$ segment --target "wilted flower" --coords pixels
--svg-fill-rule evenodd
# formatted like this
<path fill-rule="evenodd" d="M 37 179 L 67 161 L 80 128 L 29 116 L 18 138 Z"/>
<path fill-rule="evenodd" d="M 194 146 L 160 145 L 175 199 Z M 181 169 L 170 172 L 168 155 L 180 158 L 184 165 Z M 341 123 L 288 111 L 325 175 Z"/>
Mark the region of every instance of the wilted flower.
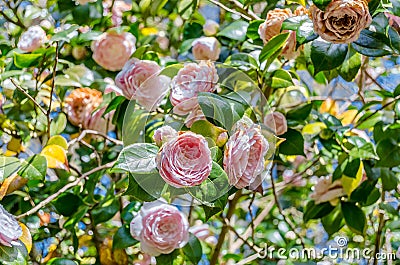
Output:
<path fill-rule="evenodd" d="M 264 119 L 264 124 L 272 130 L 277 135 L 281 135 L 287 132 L 287 122 L 285 117 L 282 113 L 278 112 L 274 112 L 266 115 Z"/>
<path fill-rule="evenodd" d="M 153 137 L 153 139 L 155 142 L 157 146 L 163 146 L 161 145 L 173 139 L 178 136 L 178 132 L 174 129 L 171 127 L 167 125 L 165 125 L 155 130 Z"/>
<path fill-rule="evenodd" d="M 343 188 L 341 180 L 339 179 L 332 182 L 332 176 L 327 176 L 329 177 L 322 177 L 319 179 L 317 183 L 314 187 L 314 191 L 310 196 L 315 202 L 315 204 L 319 204 L 325 202 L 330 202 L 334 205 L 337 201 L 339 197 L 346 195 L 346 193 Z"/>
<path fill-rule="evenodd" d="M 145 202 L 141 209 L 131 222 L 130 227 L 131 235 L 141 243 L 140 247 L 143 252 L 153 256 L 158 256 L 161 254 L 168 254 L 172 252 L 176 249 L 185 246 L 189 239 L 189 225 L 186 216 L 177 209 L 177 208 L 162 201 L 158 200 L 153 202 Z"/>
<path fill-rule="evenodd" d="M 121 70 L 135 50 L 135 46 L 136 38 L 132 34 L 127 32 L 119 33 L 113 30 L 104 33 L 95 41 L 92 44 L 91 48 L 93 52 L 93 58 L 99 65 L 108 70 L 112 71 L 116 71 Z"/>
<path fill-rule="evenodd" d="M 216 34 L 219 28 L 219 24 L 213 20 L 206 20 L 205 24 L 203 25 L 203 29 L 204 35 L 208 36 L 212 36 Z"/>
<path fill-rule="evenodd" d="M 324 12 L 314 5 L 310 9 L 315 31 L 321 38 L 332 43 L 350 43 L 358 39 L 361 31 L 365 28 L 369 26 L 372 21 L 372 17 L 369 13 L 368 4 L 367 0 L 332 0 L 326 7 Z"/>
<path fill-rule="evenodd" d="M 23 33 L 20 38 L 18 42 L 18 48 L 26 52 L 31 52 L 37 49 L 43 45 L 47 39 L 46 34 L 46 33 L 41 27 L 36 25 L 37 26 L 32 26 L 28 28 L 28 30 Z"/>
<path fill-rule="evenodd" d="M 272 38 L 281 33 L 281 29 L 283 21 L 293 16 L 305 15 L 303 14 L 307 11 L 304 7 L 298 7 L 293 14 L 289 8 L 284 9 L 276 8 L 268 12 L 266 19 L 264 23 L 260 24 L 258 31 L 261 39 L 263 40 L 264 44 L 267 44 Z M 289 32 L 289 37 L 286 44 L 282 50 L 282 55 L 287 59 L 291 59 L 297 56 L 298 52 L 296 52 L 296 31 L 288 31 L 286 30 L 282 32 Z"/>
<path fill-rule="evenodd" d="M 179 115 L 185 115 L 192 111 L 197 109 L 198 105 L 197 96 L 199 92 L 212 92 L 216 90 L 218 78 L 217 70 L 212 62 L 208 61 L 202 61 L 198 63 L 187 63 L 178 73 L 173 79 L 170 97 L 171 102 L 174 107 L 174 112 Z"/>
<path fill-rule="evenodd" d="M 200 38 L 195 40 L 192 44 L 192 51 L 193 55 L 196 60 L 210 60 L 215 61 L 219 58 L 220 52 L 220 45 L 218 41 L 215 37 L 202 37 Z"/>
<path fill-rule="evenodd" d="M 0 207 L 0 244 L 8 247 L 12 247 L 13 244 L 17 243 L 18 239 L 22 236 L 22 229 L 13 215 L 12 215 L 5 210 L 1 204 Z"/>
<path fill-rule="evenodd" d="M 157 107 L 159 103 L 168 91 L 170 80 L 167 76 L 158 75 L 161 69 L 156 62 L 145 60 L 140 60 L 133 58 L 126 63 L 122 70 L 117 76 L 115 80 L 116 84 L 121 90 L 124 96 L 129 99 L 134 99 L 148 110 L 152 110 Z"/>
<path fill-rule="evenodd" d="M 96 110 L 99 107 L 103 100 L 101 92 L 97 90 L 88 88 L 80 88 L 72 91 L 64 100 L 65 104 L 65 112 L 67 113 L 69 121 L 75 126 L 79 126 L 85 129 L 90 129 L 105 133 L 107 130 L 107 126 L 108 124 L 106 120 L 102 118 L 106 107 Z"/>
<path fill-rule="evenodd" d="M 400 17 L 387 12 L 385 12 L 386 17 L 388 18 L 389 24 L 392 27 L 400 34 Z"/>
<path fill-rule="evenodd" d="M 195 186 L 201 184 L 210 174 L 212 167 L 212 163 L 211 152 L 208 146 L 206 139 L 201 135 L 189 131 L 187 132 L 181 132 L 179 136 L 164 144 L 156 159 L 157 167 L 162 178 L 169 184 L 178 188 Z"/>
<path fill-rule="evenodd" d="M 228 175 L 230 185 L 234 185 L 236 188 L 240 189 L 250 185 L 259 177 L 264 169 L 264 165 L 265 161 L 264 157 L 269 149 L 269 145 L 262 133 L 259 125 L 254 124 L 252 120 L 245 116 L 235 124 L 233 128 L 234 132 L 226 144 L 223 162 L 224 168 Z"/>

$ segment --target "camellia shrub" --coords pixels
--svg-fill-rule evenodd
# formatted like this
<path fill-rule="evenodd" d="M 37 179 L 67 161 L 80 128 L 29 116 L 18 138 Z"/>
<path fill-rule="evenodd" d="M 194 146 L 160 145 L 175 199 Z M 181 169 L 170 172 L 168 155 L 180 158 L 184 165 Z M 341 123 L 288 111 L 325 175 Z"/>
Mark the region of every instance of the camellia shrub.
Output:
<path fill-rule="evenodd" d="M 144 264 L 398 264 L 400 257 L 399 179 L 400 171 L 400 2 L 396 0 L 295 0 L 291 1 L 229 0 L 138 1 L 124 0 L 7 0 L 0 2 L 0 261 L 4 265 L 38 264 L 60 265 L 87 264 L 119 265 Z"/>

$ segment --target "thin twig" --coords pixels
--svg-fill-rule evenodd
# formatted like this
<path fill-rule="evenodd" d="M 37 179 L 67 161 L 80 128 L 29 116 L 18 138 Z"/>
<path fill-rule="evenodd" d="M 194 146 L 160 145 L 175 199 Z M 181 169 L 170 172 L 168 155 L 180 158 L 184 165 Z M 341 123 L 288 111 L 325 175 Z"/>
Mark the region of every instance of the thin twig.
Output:
<path fill-rule="evenodd" d="M 279 212 L 282 216 L 284 220 L 290 227 L 295 234 L 300 240 L 302 247 L 305 248 L 305 244 L 302 237 L 296 232 L 296 228 L 294 224 L 292 223 L 290 219 L 287 218 L 285 214 L 284 214 L 279 202 L 277 193 L 276 192 L 275 184 L 272 174 L 271 176 L 271 180 L 272 190 L 275 201 L 275 203 L 277 207 Z"/>
<path fill-rule="evenodd" d="M 18 16 L 16 16 L 17 20 L 18 21 L 15 21 L 8 16 L 3 10 L 0 10 L 0 14 L 4 17 L 4 19 L 11 23 L 12 23 L 24 29 L 26 29 L 26 27 L 21 21 Z"/>
<path fill-rule="evenodd" d="M 74 181 L 69 183 L 63 187 L 55 193 L 51 195 L 39 203 L 33 208 L 27 212 L 16 217 L 18 219 L 20 219 L 33 214 L 35 213 L 45 206 L 50 203 L 55 199 L 61 194 L 71 188 L 76 186 L 84 179 L 92 174 L 105 169 L 111 168 L 114 164 L 116 162 L 111 162 L 106 164 L 99 167 L 93 169 L 83 174 Z"/>
<path fill-rule="evenodd" d="M 384 217 L 385 217 L 384 212 L 380 211 L 379 214 L 379 223 L 377 233 L 376 232 L 375 245 L 373 259 L 373 265 L 377 265 L 378 263 L 378 258 L 377 260 L 378 254 L 380 251 L 381 239 L 384 226 L 386 221 Z M 382 191 L 381 200 L 382 203 L 384 203 L 385 199 L 385 191 Z"/>
<path fill-rule="evenodd" d="M 254 19 L 258 20 L 262 19 L 260 17 L 256 15 L 253 11 L 245 9 L 243 5 L 243 4 L 236 0 L 230 0 L 231 4 L 232 3 L 241 11 Z"/>
<path fill-rule="evenodd" d="M 78 142 L 82 141 L 85 136 L 89 134 L 96 135 L 100 136 L 113 143 L 117 145 L 123 145 L 123 142 L 119 140 L 112 138 L 105 134 L 94 130 L 83 130 L 79 136 L 79 137 L 76 138 L 68 142 L 68 146 L 71 146 L 77 142 Z"/>
<path fill-rule="evenodd" d="M 210 2 L 231 13 L 238 15 L 247 20 L 250 21 L 252 20 L 252 18 L 244 14 L 242 14 L 242 13 L 230 8 L 219 2 L 215 0 L 209 0 Z"/>
<path fill-rule="evenodd" d="M 252 232 L 252 234 L 251 232 L 253 239 L 254 237 L 255 229 L 254 222 L 253 224 L 254 218 L 252 209 L 252 205 L 254 202 L 256 194 L 256 192 L 253 192 L 252 196 L 250 200 L 248 208 L 250 216 L 251 222 L 250 221 L 250 225 Z"/>
<path fill-rule="evenodd" d="M 220 234 L 218 240 L 216 247 L 215 247 L 210 261 L 210 265 L 216 265 L 218 261 L 220 252 L 224 242 L 225 242 L 225 237 L 229 229 L 227 225 L 224 223 Z M 234 213 L 236 205 L 242 194 L 241 190 L 240 190 L 235 194 L 233 199 L 229 201 L 228 211 L 225 218 L 228 220 L 230 220 Z"/>
<path fill-rule="evenodd" d="M 34 103 L 40 110 L 44 115 L 47 115 L 47 111 L 43 109 L 37 101 L 24 89 L 19 85 L 17 83 L 13 78 L 10 78 L 11 81 L 16 88 L 20 91 Z"/>
<path fill-rule="evenodd" d="M 257 253 L 262 249 L 258 247 L 258 246 L 251 242 L 247 239 L 242 237 L 230 223 L 226 218 L 224 218 L 222 219 L 225 224 L 229 229 L 230 230 L 235 234 L 237 238 L 250 247 L 253 251 Z"/>

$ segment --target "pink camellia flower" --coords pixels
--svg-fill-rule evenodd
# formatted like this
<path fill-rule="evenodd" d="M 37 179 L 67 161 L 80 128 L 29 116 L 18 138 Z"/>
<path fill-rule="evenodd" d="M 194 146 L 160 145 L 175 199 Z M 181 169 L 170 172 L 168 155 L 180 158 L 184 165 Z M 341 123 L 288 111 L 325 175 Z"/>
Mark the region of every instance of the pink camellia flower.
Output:
<path fill-rule="evenodd" d="M 18 239 L 22 236 L 22 229 L 13 215 L 12 215 L 5 210 L 1 204 L 0 205 L 0 245 L 3 245 L 8 247 L 12 247 L 12 245 L 17 243 Z"/>
<path fill-rule="evenodd" d="M 203 223 L 199 220 L 197 220 L 194 226 L 193 226 L 189 228 L 189 232 L 191 233 L 199 239 L 213 246 L 217 244 L 217 240 L 215 236 L 212 235 L 208 224 L 205 224 Z"/>
<path fill-rule="evenodd" d="M 158 200 L 153 202 L 145 202 L 141 209 L 131 222 L 130 227 L 131 235 L 141 243 L 140 247 L 143 252 L 153 256 L 158 256 L 161 254 L 169 254 L 178 248 L 182 248 L 189 241 L 189 225 L 186 216 L 175 207 L 171 205 L 166 204 L 165 201 Z"/>
<path fill-rule="evenodd" d="M 285 117 L 282 113 L 278 112 L 274 112 L 266 115 L 264 119 L 264 124 L 268 127 L 277 135 L 281 135 L 287 132 L 287 122 Z"/>
<path fill-rule="evenodd" d="M 396 31 L 400 33 L 400 17 L 389 13 L 390 12 L 385 12 L 385 15 L 388 19 L 389 25 L 395 29 Z"/>
<path fill-rule="evenodd" d="M 220 44 L 216 38 L 214 37 L 202 37 L 200 38 L 195 40 L 192 44 L 192 51 L 193 55 L 196 60 L 210 60 L 215 61 L 219 58 L 220 52 Z"/>
<path fill-rule="evenodd" d="M 181 132 L 178 137 L 164 144 L 156 159 L 157 167 L 162 178 L 170 185 L 178 188 L 195 186 L 201 184 L 210 174 L 212 167 L 212 163 L 211 152 L 208 146 L 206 139 L 201 135 L 189 131 L 187 132 Z"/>
<path fill-rule="evenodd" d="M 219 24 L 213 20 L 206 20 L 205 24 L 203 26 L 203 31 L 206 36 L 212 36 L 216 34 L 219 28 Z"/>
<path fill-rule="evenodd" d="M 217 86 L 218 76 L 217 71 L 213 63 L 209 61 L 202 61 L 198 63 L 187 63 L 178 73 L 173 79 L 170 97 L 171 102 L 174 107 L 174 113 L 181 115 L 185 115 L 192 111 L 197 109 L 198 105 L 197 96 L 199 92 L 212 92 L 216 90 Z"/>
<path fill-rule="evenodd" d="M 165 143 L 177 137 L 178 136 L 178 132 L 174 129 L 171 127 L 167 125 L 165 125 L 155 130 L 153 137 L 153 139 L 155 142 L 157 146 L 161 146 Z"/>
<path fill-rule="evenodd" d="M 99 107 L 103 100 L 101 92 L 97 90 L 88 88 L 80 88 L 72 91 L 64 100 L 64 109 L 68 116 L 69 121 L 74 125 L 87 129 L 95 130 L 101 132 L 106 133 L 108 129 L 112 129 L 111 127 L 104 118 L 102 118 L 106 107 L 96 110 Z"/>
<path fill-rule="evenodd" d="M 269 144 L 262 134 L 260 126 L 253 123 L 251 119 L 245 116 L 235 124 L 233 128 L 234 133 L 231 136 L 226 144 L 223 162 L 224 168 L 227 173 L 229 179 L 229 183 L 239 189 L 246 187 L 258 180 L 257 179 L 261 174 L 264 169 L 265 156 L 269 148 Z"/>
<path fill-rule="evenodd" d="M 37 26 L 32 26 L 28 28 L 28 30 L 23 33 L 20 38 L 17 45 L 20 50 L 27 52 L 31 52 L 37 49 L 42 46 L 45 42 L 47 38 L 46 33 L 41 27 L 36 25 Z"/>
<path fill-rule="evenodd" d="M 122 70 L 116 77 L 115 82 L 118 88 L 120 88 L 124 96 L 128 99 L 135 99 L 140 104 L 148 110 L 152 110 L 156 108 L 169 89 L 170 79 L 166 76 L 158 75 L 161 70 L 158 64 L 152 61 L 144 60 L 133 58 L 126 63 Z"/>
<path fill-rule="evenodd" d="M 332 176 L 327 176 L 329 177 L 324 177 L 320 178 L 316 185 L 314 187 L 314 191 L 310 196 L 315 202 L 315 204 L 318 204 L 329 201 L 332 205 L 335 205 L 339 197 L 346 195 L 346 193 L 343 188 L 342 184 L 341 179 L 336 180 L 332 183 Z"/>
<path fill-rule="evenodd" d="M 97 40 L 92 43 L 91 48 L 93 52 L 93 58 L 99 65 L 108 70 L 112 71 L 116 71 L 121 70 L 135 50 L 135 46 L 136 38 L 132 34 L 127 32 L 119 33 L 115 31 L 108 31 L 99 36 Z"/>

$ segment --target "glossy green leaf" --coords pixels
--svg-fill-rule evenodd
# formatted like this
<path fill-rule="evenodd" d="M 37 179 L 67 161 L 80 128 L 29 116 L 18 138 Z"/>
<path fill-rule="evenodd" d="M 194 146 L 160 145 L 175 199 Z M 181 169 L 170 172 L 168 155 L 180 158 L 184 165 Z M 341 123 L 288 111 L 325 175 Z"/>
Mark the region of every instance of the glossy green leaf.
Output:
<path fill-rule="evenodd" d="M 140 241 L 138 241 L 131 236 L 129 227 L 127 226 L 121 226 L 114 235 L 113 240 L 113 249 L 124 249 L 128 247 L 132 246 L 138 243 Z"/>
<path fill-rule="evenodd" d="M 317 204 L 316 205 L 314 201 L 309 201 L 306 206 L 303 217 L 305 223 L 312 219 L 318 219 L 323 217 L 327 215 L 332 212 L 332 210 L 336 207 L 334 207 L 328 202 Z"/>
<path fill-rule="evenodd" d="M 311 59 L 313 63 L 315 71 L 314 75 L 315 74 L 321 71 L 331 70 L 334 69 L 342 64 L 346 58 L 347 53 L 348 49 L 348 45 L 344 44 L 336 44 L 330 43 L 319 39 L 312 42 L 311 49 Z"/>
<path fill-rule="evenodd" d="M 221 30 L 217 35 L 218 36 L 222 36 L 232 40 L 240 41 L 244 41 L 246 37 L 246 34 L 249 23 L 242 20 L 238 20 L 230 24 L 226 27 Z"/>
<path fill-rule="evenodd" d="M 259 60 L 261 63 L 269 59 L 270 58 L 284 46 L 286 42 L 289 37 L 289 33 L 282 33 L 272 38 L 263 48 L 259 56 Z"/>
<path fill-rule="evenodd" d="M 155 159 L 158 153 L 158 147 L 154 145 L 146 143 L 137 143 L 125 147 L 121 152 L 118 157 L 117 161 L 113 169 L 119 169 L 128 172 L 137 174 L 141 174 L 156 173 L 157 171 Z"/>
<path fill-rule="evenodd" d="M 304 151 L 304 139 L 302 135 L 299 131 L 292 129 L 288 129 L 288 131 L 284 134 L 279 137 L 287 139 L 279 145 L 279 151 L 281 154 L 288 155 L 301 155 L 305 156 Z"/>
<path fill-rule="evenodd" d="M 0 182 L 1 182 L 5 179 L 10 176 L 17 171 L 21 164 L 20 160 L 18 158 L 10 157 L 0 156 Z"/>
<path fill-rule="evenodd" d="M 34 66 L 39 63 L 39 59 L 43 57 L 43 54 L 39 54 L 31 53 L 22 54 L 14 52 L 14 63 L 17 67 L 22 68 L 27 68 L 33 66 Z"/>
<path fill-rule="evenodd" d="M 187 244 L 184 246 L 182 250 L 184 254 L 186 259 L 187 259 L 193 264 L 198 264 L 202 257 L 202 255 L 203 253 L 201 244 L 197 237 L 192 234 L 190 234 L 189 240 Z"/>
<path fill-rule="evenodd" d="M 25 160 L 27 161 L 23 161 L 22 166 L 18 173 L 20 176 L 29 180 L 43 180 L 46 175 L 47 167 L 47 161 L 45 157 L 41 155 L 35 155 Z"/>
<path fill-rule="evenodd" d="M 346 202 L 342 201 L 341 204 L 342 213 L 344 217 L 347 226 L 354 232 L 361 235 L 365 233 L 367 222 L 365 214 L 361 209 L 354 204 L 349 202 Z"/>

